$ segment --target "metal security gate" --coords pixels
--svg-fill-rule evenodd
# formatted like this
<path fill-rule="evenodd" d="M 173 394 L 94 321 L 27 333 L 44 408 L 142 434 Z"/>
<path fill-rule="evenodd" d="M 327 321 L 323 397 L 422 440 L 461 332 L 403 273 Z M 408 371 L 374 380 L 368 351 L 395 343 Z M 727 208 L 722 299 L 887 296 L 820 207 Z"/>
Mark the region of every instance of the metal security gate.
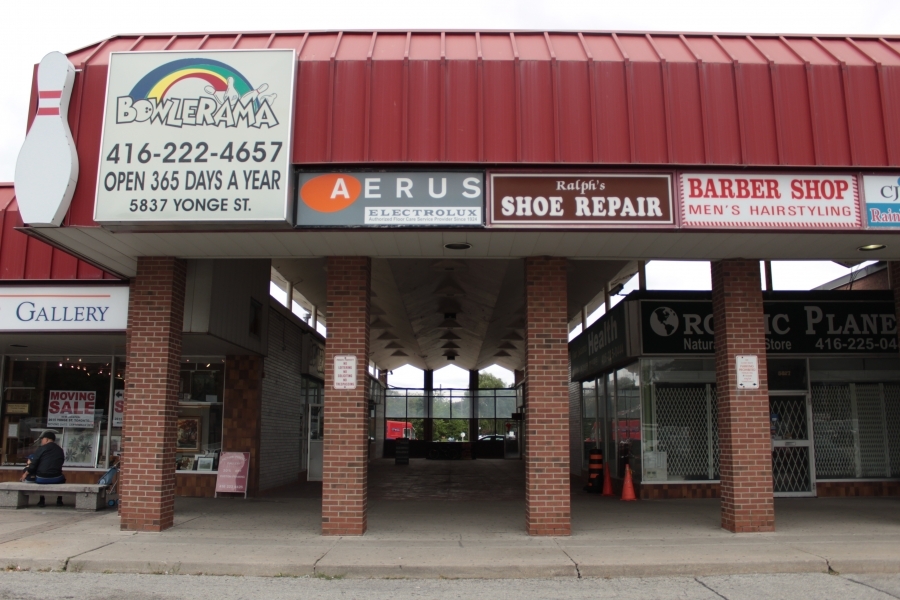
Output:
<path fill-rule="evenodd" d="M 719 450 L 716 387 L 710 384 L 654 384 L 652 390 L 652 410 L 656 420 L 656 448 L 654 469 L 659 473 L 661 480 L 674 481 L 681 480 L 692 481 L 715 480 L 719 478 Z M 645 460 L 649 458 L 645 452 Z"/>
<path fill-rule="evenodd" d="M 816 496 L 814 459 L 810 432 L 811 410 L 808 395 L 803 395 L 774 395 L 770 397 L 770 414 L 772 449 L 772 467 L 774 495 L 779 497 L 802 496 Z"/>
<path fill-rule="evenodd" d="M 895 432 L 900 431 L 900 385 L 888 383 L 828 383 L 812 385 L 813 420 L 815 439 L 816 474 L 822 479 L 872 479 L 897 477 L 900 473 L 900 443 Z"/>

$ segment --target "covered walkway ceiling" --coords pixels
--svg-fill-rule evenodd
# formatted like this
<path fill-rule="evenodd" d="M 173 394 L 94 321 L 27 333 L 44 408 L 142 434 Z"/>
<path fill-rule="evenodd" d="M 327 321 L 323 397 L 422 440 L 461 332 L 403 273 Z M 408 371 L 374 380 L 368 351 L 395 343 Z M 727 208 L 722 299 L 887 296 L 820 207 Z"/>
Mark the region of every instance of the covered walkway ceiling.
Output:
<path fill-rule="evenodd" d="M 481 369 L 496 363 L 511 370 L 524 368 L 525 300 L 524 261 L 520 259 L 377 259 L 373 259 L 370 343 L 371 358 L 382 369 L 391 369 L 408 364 L 424 369 L 438 369 L 451 363 L 465 369 Z M 568 319 L 579 320 L 582 307 L 599 305 L 607 282 L 617 282 L 634 274 L 636 267 L 635 261 L 568 261 Z M 315 306 L 325 307 L 325 259 L 275 259 L 272 266 Z"/>
<path fill-rule="evenodd" d="M 63 227 L 59 228 L 28 228 L 28 233 L 42 238 L 113 273 L 127 278 L 135 275 L 138 256 L 177 256 L 183 258 L 309 258 L 329 256 L 371 256 L 377 258 L 520 258 L 528 256 L 559 256 L 580 260 L 713 260 L 749 257 L 765 260 L 900 260 L 900 245 L 894 232 L 869 230 L 847 231 L 762 231 L 730 232 L 708 231 L 575 231 L 440 230 L 352 229 L 340 231 L 212 231 L 112 232 L 99 227 Z M 885 244 L 886 249 L 864 254 L 857 249 L 865 244 Z M 444 244 L 467 242 L 473 247 L 463 251 L 446 249 Z"/>

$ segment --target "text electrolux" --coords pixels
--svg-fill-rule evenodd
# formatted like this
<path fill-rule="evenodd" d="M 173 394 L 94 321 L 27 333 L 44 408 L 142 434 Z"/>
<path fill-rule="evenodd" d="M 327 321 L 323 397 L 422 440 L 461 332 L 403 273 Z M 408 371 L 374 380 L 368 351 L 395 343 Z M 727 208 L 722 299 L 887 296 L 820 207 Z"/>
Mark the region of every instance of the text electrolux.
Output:
<path fill-rule="evenodd" d="M 26 301 L 19 304 L 16 310 L 16 315 L 19 321 L 26 322 L 104 322 L 109 306 L 62 306 L 36 307 L 35 303 Z"/>

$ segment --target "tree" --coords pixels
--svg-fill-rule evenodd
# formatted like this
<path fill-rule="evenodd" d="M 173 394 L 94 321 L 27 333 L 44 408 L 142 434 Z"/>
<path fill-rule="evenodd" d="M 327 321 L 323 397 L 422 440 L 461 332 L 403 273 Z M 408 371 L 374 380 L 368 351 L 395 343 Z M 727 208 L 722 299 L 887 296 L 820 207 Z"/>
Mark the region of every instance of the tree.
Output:
<path fill-rule="evenodd" d="M 503 380 L 490 373 L 484 372 L 480 372 L 478 378 L 478 385 L 479 389 L 504 389 L 508 387 Z"/>

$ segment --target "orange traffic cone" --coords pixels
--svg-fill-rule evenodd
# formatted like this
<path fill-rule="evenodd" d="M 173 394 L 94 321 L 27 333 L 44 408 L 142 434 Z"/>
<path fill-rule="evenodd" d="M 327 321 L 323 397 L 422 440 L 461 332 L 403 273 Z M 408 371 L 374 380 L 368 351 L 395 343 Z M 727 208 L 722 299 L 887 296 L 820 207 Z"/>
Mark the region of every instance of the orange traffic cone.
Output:
<path fill-rule="evenodd" d="M 611 484 L 609 469 L 609 463 L 607 462 L 604 466 L 604 479 L 603 483 L 602 496 L 614 496 Z"/>
<path fill-rule="evenodd" d="M 602 452 L 598 449 L 591 449 L 589 453 L 589 470 L 590 474 L 588 483 L 584 486 L 583 490 L 592 493 L 600 493 L 602 485 L 600 478 L 600 472 L 603 468 L 603 457 Z"/>
<path fill-rule="evenodd" d="M 633 501 L 637 500 L 634 490 L 630 465 L 626 465 L 626 470 L 621 499 L 623 501 Z"/>

